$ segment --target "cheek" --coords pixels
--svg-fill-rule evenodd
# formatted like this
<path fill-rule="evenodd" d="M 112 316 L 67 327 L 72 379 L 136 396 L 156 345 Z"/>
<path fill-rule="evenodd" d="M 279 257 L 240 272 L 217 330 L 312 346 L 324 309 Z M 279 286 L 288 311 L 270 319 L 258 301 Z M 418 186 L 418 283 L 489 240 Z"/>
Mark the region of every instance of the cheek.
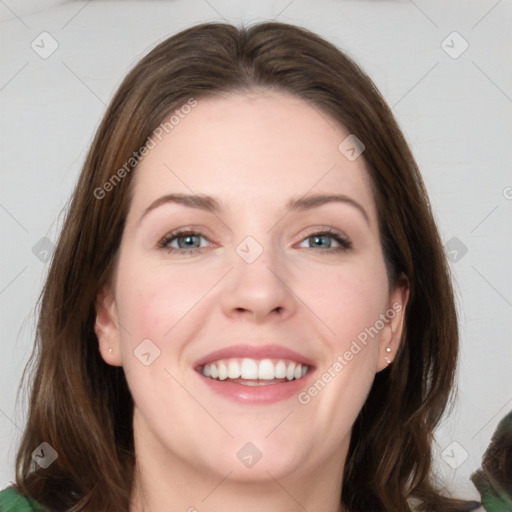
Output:
<path fill-rule="evenodd" d="M 378 342 L 384 325 L 380 319 L 386 311 L 388 296 L 388 283 L 383 263 L 376 262 L 373 268 L 368 265 L 357 265 L 341 268 L 336 271 L 312 273 L 307 285 L 298 295 L 314 298 L 315 312 L 328 329 L 320 328 L 326 333 L 323 339 L 327 350 L 318 371 L 317 378 L 299 397 L 299 402 L 310 410 L 318 423 L 324 425 L 338 425 L 326 435 L 333 444 L 341 442 L 341 438 L 349 431 L 366 399 L 374 380 L 378 358 Z"/>
<path fill-rule="evenodd" d="M 152 337 L 156 340 L 163 341 L 169 333 L 194 306 L 210 286 L 211 277 L 203 279 L 201 274 L 190 269 L 170 270 L 164 267 L 155 267 L 143 273 L 139 269 L 145 267 L 133 265 L 131 270 L 127 265 L 123 275 L 119 275 L 118 298 L 119 307 L 118 311 L 120 319 L 123 319 L 128 331 L 132 334 L 135 342 L 137 338 Z"/>
<path fill-rule="evenodd" d="M 384 265 L 376 262 L 374 266 L 368 265 L 348 265 L 340 268 L 320 269 L 313 271 L 309 269 L 307 280 L 302 281 L 300 296 L 309 298 L 306 303 L 328 328 L 331 334 L 328 338 L 337 349 L 342 349 L 351 339 L 355 338 L 366 329 L 374 325 L 386 308 L 388 299 L 388 283 Z"/>

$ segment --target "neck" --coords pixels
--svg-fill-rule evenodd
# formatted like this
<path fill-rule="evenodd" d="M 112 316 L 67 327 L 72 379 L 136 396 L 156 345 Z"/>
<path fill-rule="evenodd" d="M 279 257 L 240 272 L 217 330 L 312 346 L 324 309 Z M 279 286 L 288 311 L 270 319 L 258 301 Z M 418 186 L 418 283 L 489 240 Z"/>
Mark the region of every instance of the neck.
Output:
<path fill-rule="evenodd" d="M 148 483 L 141 474 L 141 479 L 134 490 L 132 505 L 130 512 L 217 512 L 221 510 L 225 512 L 261 512 L 261 510 L 271 510 L 275 512 L 300 512 L 316 510 L 321 510 L 327 512 L 345 512 L 339 500 L 340 493 L 334 494 L 332 488 L 328 489 L 318 486 L 313 490 L 307 482 L 303 482 L 302 489 L 306 489 L 310 492 L 302 492 L 298 487 L 286 482 L 274 480 L 270 477 L 267 482 L 244 484 L 229 481 L 228 475 L 215 482 L 208 480 L 197 482 L 195 486 L 190 486 L 178 481 L 178 485 L 168 484 L 164 486 L 152 482 L 152 490 L 148 490 Z M 330 490 L 331 495 L 327 494 Z"/>
<path fill-rule="evenodd" d="M 300 512 L 316 510 L 321 510 L 327 512 L 344 512 L 345 510 L 340 503 L 339 493 L 334 494 L 332 488 L 327 489 L 318 486 L 313 490 L 307 482 L 303 482 L 302 488 L 309 492 L 302 492 L 297 486 L 270 478 L 267 482 L 244 484 L 229 481 L 228 475 L 216 482 L 212 480 L 197 481 L 195 486 L 190 486 L 178 481 L 178 485 L 163 485 L 152 483 L 152 490 L 148 491 L 148 483 L 141 474 L 141 479 L 135 487 L 130 512 L 216 512 L 221 509 L 225 512 L 261 512 L 261 510 L 271 510 L 275 512 Z M 327 494 L 330 490 L 331 495 Z"/>
<path fill-rule="evenodd" d="M 235 466 L 218 471 L 195 465 L 193 460 L 183 459 L 168 451 L 153 439 L 140 439 L 135 441 L 137 454 L 134 483 L 130 512 L 217 512 L 221 510 L 225 512 L 261 512 L 261 510 L 271 510 L 275 512 L 300 512 L 318 510 L 329 512 L 344 512 L 341 501 L 342 474 L 349 442 L 349 438 L 344 441 L 342 450 L 338 451 L 331 457 L 308 466 L 308 458 L 304 457 L 305 462 L 287 472 L 277 466 L 258 464 L 249 470 Z"/>

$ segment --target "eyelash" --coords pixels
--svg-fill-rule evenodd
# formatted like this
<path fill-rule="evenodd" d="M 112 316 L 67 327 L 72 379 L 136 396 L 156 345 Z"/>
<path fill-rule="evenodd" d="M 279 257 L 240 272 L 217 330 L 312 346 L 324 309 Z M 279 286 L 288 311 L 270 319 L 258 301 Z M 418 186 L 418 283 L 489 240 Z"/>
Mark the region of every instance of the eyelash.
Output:
<path fill-rule="evenodd" d="M 201 233 L 196 231 L 186 230 L 177 230 L 166 235 L 158 242 L 157 247 L 160 249 L 165 249 L 169 253 L 192 254 L 202 254 L 204 248 L 195 248 L 189 249 L 168 247 L 168 244 L 178 238 L 191 235 L 198 235 L 203 238 L 208 239 Z M 318 232 L 314 232 L 303 238 L 301 242 L 315 236 L 327 236 L 334 239 L 341 246 L 333 248 L 329 248 L 324 250 L 320 250 L 320 254 L 327 255 L 338 254 L 352 248 L 352 242 L 339 232 L 333 229 L 327 229 Z M 312 246 L 305 249 L 315 250 Z"/>

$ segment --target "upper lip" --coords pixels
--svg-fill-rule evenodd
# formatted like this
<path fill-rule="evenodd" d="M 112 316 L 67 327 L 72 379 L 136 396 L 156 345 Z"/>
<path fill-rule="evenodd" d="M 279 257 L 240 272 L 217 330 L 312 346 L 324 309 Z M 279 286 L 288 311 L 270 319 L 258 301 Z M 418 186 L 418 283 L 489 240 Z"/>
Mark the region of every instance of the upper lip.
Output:
<path fill-rule="evenodd" d="M 194 365 L 196 369 L 206 364 L 223 359 L 236 358 L 269 359 L 287 359 L 313 367 L 313 361 L 300 353 L 282 346 L 271 344 L 254 346 L 250 345 L 239 344 L 214 351 L 196 361 Z"/>

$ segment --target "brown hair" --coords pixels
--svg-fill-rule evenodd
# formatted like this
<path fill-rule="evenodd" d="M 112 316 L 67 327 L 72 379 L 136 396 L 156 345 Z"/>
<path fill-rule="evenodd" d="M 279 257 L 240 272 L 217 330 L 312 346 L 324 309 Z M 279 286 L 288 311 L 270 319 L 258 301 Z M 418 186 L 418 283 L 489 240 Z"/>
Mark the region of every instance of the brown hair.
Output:
<path fill-rule="evenodd" d="M 449 270 L 422 180 L 412 154 L 389 108 L 369 77 L 347 56 L 320 37 L 300 27 L 273 22 L 238 28 L 229 24 L 205 23 L 185 30 L 159 44 L 129 72 L 113 98 L 97 132 L 80 175 L 41 297 L 36 346 L 32 358 L 36 359 L 27 423 L 17 457 L 16 488 L 56 511 L 128 511 L 135 463 L 132 423 L 133 403 L 122 368 L 109 366 L 101 358 L 94 329 L 96 297 L 101 287 L 111 278 L 131 198 L 132 171 L 100 200 L 95 193 L 133 156 L 164 118 L 189 100 L 222 93 L 263 88 L 293 93 L 341 124 L 363 142 L 379 215 L 380 233 L 392 283 L 403 272 L 411 285 L 402 342 L 393 365 L 377 374 L 370 394 L 354 425 L 344 473 L 342 501 L 350 511 L 411 511 L 411 499 L 424 511 L 462 511 L 462 502 L 443 497 L 433 485 L 431 470 L 433 433 L 452 395 L 458 351 L 458 327 Z M 30 454 L 42 442 L 48 442 L 58 453 L 58 458 L 48 468 L 35 470 Z"/>

